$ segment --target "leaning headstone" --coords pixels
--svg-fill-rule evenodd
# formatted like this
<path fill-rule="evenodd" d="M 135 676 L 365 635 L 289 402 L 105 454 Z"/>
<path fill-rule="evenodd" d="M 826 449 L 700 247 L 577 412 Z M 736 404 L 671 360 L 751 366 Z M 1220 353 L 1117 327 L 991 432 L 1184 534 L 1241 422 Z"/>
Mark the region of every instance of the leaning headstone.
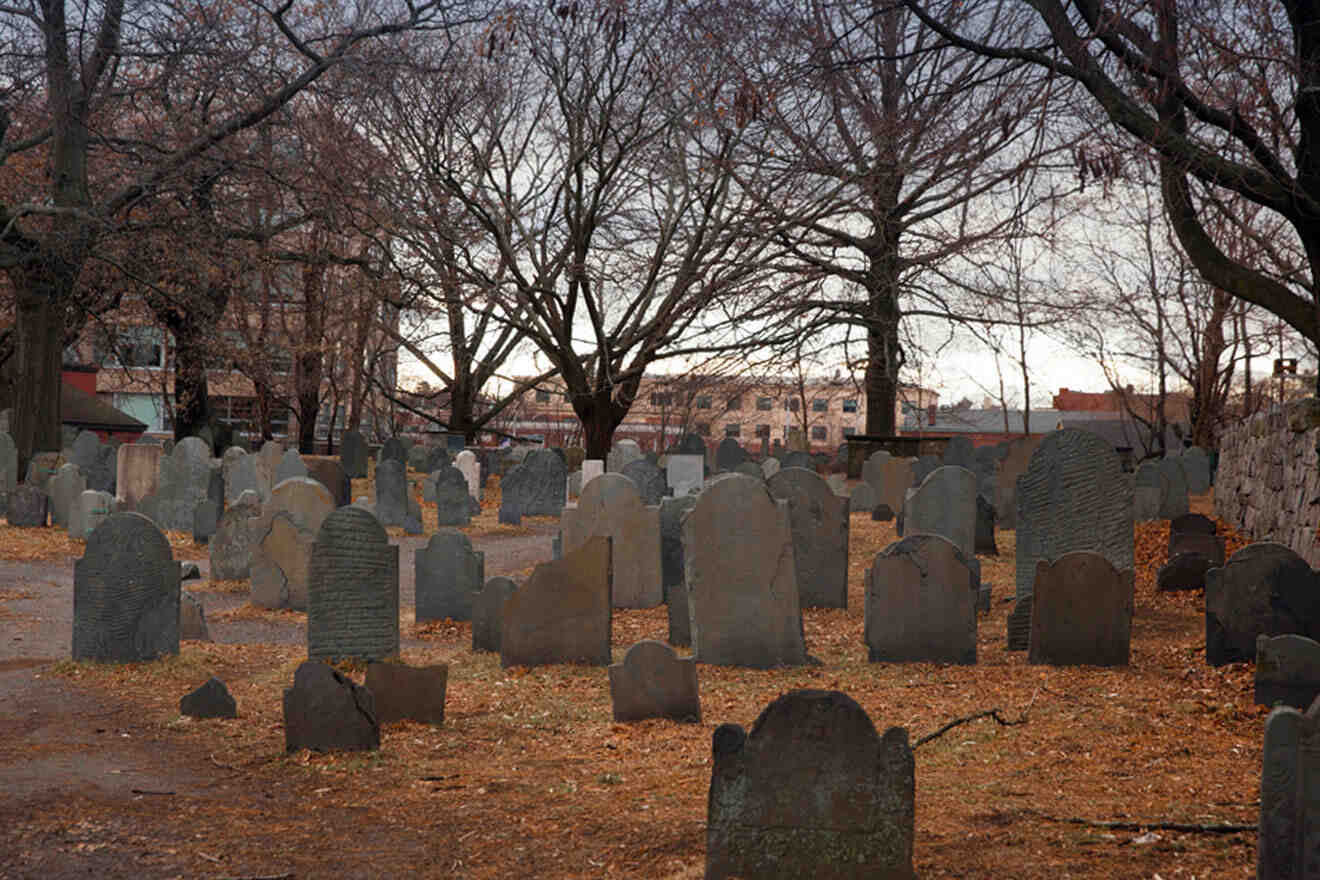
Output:
<path fill-rule="evenodd" d="M 216 530 L 209 543 L 210 573 L 213 580 L 241 580 L 250 577 L 253 548 L 262 536 L 256 532 L 260 528 L 261 506 L 259 495 L 253 490 L 248 490 L 226 508 L 219 518 Z"/>
<path fill-rule="evenodd" d="M 180 701 L 179 711 L 180 715 L 201 719 L 220 718 L 237 718 L 236 702 L 222 681 L 213 676 L 206 682 L 193 691 L 183 696 Z"/>
<path fill-rule="evenodd" d="M 200 599 L 193 593 L 183 590 L 180 597 L 179 639 L 183 640 L 202 641 L 211 641 L 205 617 L 204 607 Z"/>
<path fill-rule="evenodd" d="M 371 692 L 377 720 L 382 724 L 403 720 L 435 725 L 443 724 L 448 673 L 448 664 L 439 664 L 421 667 L 413 667 L 394 662 L 374 662 L 367 665 L 364 686 Z"/>
<path fill-rule="evenodd" d="M 1205 638 L 1206 662 L 1213 666 L 1254 660 L 1257 636 L 1295 634 L 1320 641 L 1320 576 L 1298 554 L 1282 544 L 1263 542 L 1241 548 L 1222 568 L 1212 568 L 1206 575 L 1205 608 Z"/>
<path fill-rule="evenodd" d="M 296 669 L 293 686 L 284 690 L 283 706 L 286 752 L 293 752 L 304 748 L 319 751 L 367 751 L 379 749 L 380 732 L 371 691 L 356 684 L 326 663 L 307 660 Z"/>
<path fill-rule="evenodd" d="M 72 506 L 70 515 L 69 536 L 82 541 L 111 514 L 115 512 L 114 497 L 106 491 L 86 490 L 79 495 Z"/>
<path fill-rule="evenodd" d="M 1138 466 L 1133 479 L 1134 520 L 1140 522 L 1152 521 L 1160 518 L 1161 503 L 1168 492 L 1167 478 L 1161 469 L 1159 462 L 1151 460 L 1143 462 Z"/>
<path fill-rule="evenodd" d="M 529 452 L 522 464 L 510 471 L 501 482 L 503 504 L 517 510 L 520 516 L 560 516 L 564 505 L 567 485 L 567 473 L 563 459 L 552 450 L 537 449 Z"/>
<path fill-rule="evenodd" d="M 688 495 L 678 498 L 665 498 L 660 505 L 661 565 L 662 583 L 668 614 L 668 639 L 671 644 L 688 647 L 691 643 L 690 624 L 690 612 L 685 577 L 685 559 L 682 540 L 682 519 L 696 504 L 697 496 Z"/>
<path fill-rule="evenodd" d="M 967 556 L 974 556 L 977 513 L 976 502 L 978 495 L 976 474 L 964 467 L 942 466 L 931 473 L 905 502 L 903 534 L 938 534 L 950 540 Z"/>
<path fill-rule="evenodd" d="M 314 458 L 306 460 L 307 476 L 320 483 L 330 492 L 336 507 L 341 507 L 351 503 L 351 482 L 338 461 L 330 458 Z"/>
<path fill-rule="evenodd" d="M 263 506 L 261 518 L 255 529 L 251 562 L 251 602 L 258 607 L 303 610 L 308 608 L 309 567 L 313 556 L 313 544 L 324 521 L 335 508 L 329 492 L 319 482 L 304 477 L 288 479 L 275 487 L 268 502 Z"/>
<path fill-rule="evenodd" d="M 483 496 L 482 486 L 480 476 L 480 463 L 475 454 L 469 450 L 464 450 L 455 456 L 454 465 L 463 475 L 468 487 L 468 494 L 479 503 Z"/>
<path fill-rule="evenodd" d="M 180 574 L 170 544 L 160 530 L 147 518 L 137 513 L 116 513 L 107 518 L 89 537 L 83 557 L 74 562 L 72 659 L 136 663 L 179 652 Z"/>
<path fill-rule="evenodd" d="M 997 512 L 993 506 L 982 494 L 978 494 L 976 500 L 976 517 L 974 539 L 974 552 L 978 555 L 999 555 L 995 539 L 995 525 Z"/>
<path fill-rule="evenodd" d="M 296 449 L 289 449 L 282 456 L 276 469 L 274 480 L 276 485 L 284 480 L 294 477 L 309 477 L 308 469 L 302 457 Z"/>
<path fill-rule="evenodd" d="M 747 454 L 738 441 L 731 437 L 725 437 L 719 444 L 716 450 L 715 457 L 717 472 L 732 472 L 747 459 Z"/>
<path fill-rule="evenodd" d="M 701 663 L 762 668 L 804 664 L 806 659 L 788 501 L 776 501 L 762 482 L 735 473 L 720 478 L 700 496 L 694 508 L 683 518 L 682 529 L 694 656 Z"/>
<path fill-rule="evenodd" d="M 1192 446 L 1184 451 L 1181 457 L 1189 494 L 1196 495 L 1202 495 L 1209 491 L 1211 483 L 1210 458 L 1204 449 L 1198 446 Z"/>
<path fill-rule="evenodd" d="M 658 466 L 643 458 L 638 458 L 624 466 L 620 472 L 634 482 L 640 491 L 643 503 L 648 506 L 658 506 L 669 491 L 665 474 Z"/>
<path fill-rule="evenodd" d="M 630 647 L 620 664 L 611 665 L 608 670 L 614 722 L 637 721 L 655 717 L 672 719 L 676 721 L 699 723 L 701 718 L 696 667 L 693 658 L 679 659 L 670 645 L 654 640 L 642 640 Z"/>
<path fill-rule="evenodd" d="M 922 662 L 975 664 L 977 631 L 976 612 L 979 595 L 979 569 L 952 542 L 936 534 L 915 534 L 889 546 L 877 556 L 865 576 L 865 615 L 864 636 L 871 662 Z"/>
<path fill-rule="evenodd" d="M 447 465 L 434 472 L 435 482 L 435 501 L 437 513 L 437 525 L 442 526 L 467 526 L 471 521 L 471 499 L 468 482 L 460 470 Z"/>
<path fill-rule="evenodd" d="M 607 456 L 607 472 L 621 473 L 630 463 L 643 459 L 643 455 L 636 440 L 624 439 L 616 442 L 611 449 Z"/>
<path fill-rule="evenodd" d="M 1316 777 L 1320 770 L 1320 757 L 1315 744 L 1320 735 L 1320 702 L 1315 702 L 1304 714 L 1289 706 L 1273 709 L 1266 721 L 1262 761 L 1256 880 L 1311 880 L 1318 876 L 1316 828 L 1320 817 L 1320 807 L 1315 798 Z"/>
<path fill-rule="evenodd" d="M 372 514 L 350 505 L 330 513 L 322 523 L 313 546 L 309 574 L 307 633 L 309 659 L 335 660 L 348 658 L 382 660 L 399 654 L 399 546 L 389 544 L 385 530 Z"/>
<path fill-rule="evenodd" d="M 116 495 L 121 510 L 130 511 L 137 509 L 137 505 L 157 491 L 162 450 L 161 446 L 148 443 L 122 444 L 117 450 Z"/>
<path fill-rule="evenodd" d="M 386 461 L 391 460 L 397 461 L 400 465 L 406 469 L 407 461 L 407 451 L 402 440 L 395 436 L 390 436 L 383 444 L 378 454 L 377 461 L 378 466 Z"/>
<path fill-rule="evenodd" d="M 914 459 L 889 457 L 878 459 L 879 453 L 873 453 L 867 462 L 873 462 L 871 469 L 872 476 L 867 481 L 876 488 L 877 500 L 872 510 L 873 517 L 885 521 L 892 519 L 902 511 L 906 492 L 912 487 L 914 478 Z"/>
<path fill-rule="evenodd" d="M 1165 489 L 1161 502 L 1159 518 L 1171 520 L 1188 513 L 1189 506 L 1187 477 L 1180 457 L 1167 456 L 1160 460 L 1160 469 L 1166 480 Z"/>
<path fill-rule="evenodd" d="M 10 495 L 8 503 L 8 521 L 11 526 L 22 527 L 46 527 L 49 502 L 47 494 L 38 486 L 22 482 Z"/>
<path fill-rule="evenodd" d="M 800 468 L 785 467 L 765 483 L 774 498 L 788 501 L 799 600 L 803 607 L 847 608 L 850 511 L 848 498 L 839 498 L 818 473 Z"/>
<path fill-rule="evenodd" d="M 1202 553 L 1182 553 L 1175 556 L 1157 570 L 1156 589 L 1161 592 L 1205 589 L 1206 577 L 1210 569 L 1222 565 L 1222 560 L 1216 563 Z"/>
<path fill-rule="evenodd" d="M 610 538 L 594 537 L 576 549 L 565 553 L 564 559 L 537 564 L 528 581 L 504 602 L 501 615 L 501 667 L 576 663 L 605 666 L 611 662 L 612 578 Z"/>
<path fill-rule="evenodd" d="M 340 464 L 350 479 L 367 477 L 369 451 L 364 438 L 358 431 L 350 430 L 344 432 L 340 440 Z"/>
<path fill-rule="evenodd" d="M 1320 694 L 1320 642 L 1298 635 L 1286 634 L 1273 637 L 1262 635 L 1257 638 L 1256 646 L 1254 699 L 1256 704 L 1270 706 L 1280 704 L 1300 709 L 1308 708 Z"/>
<path fill-rule="evenodd" d="M 667 483 L 675 497 L 682 497 L 702 488 L 704 478 L 703 465 L 704 459 L 701 455 L 671 454 L 667 458 L 666 471 Z"/>
<path fill-rule="evenodd" d="M 415 573 L 416 617 L 417 622 L 446 619 L 457 621 L 472 621 L 474 604 L 485 582 L 484 552 L 473 551 L 470 539 L 461 532 L 451 529 L 443 529 L 432 535 L 426 547 L 418 549 L 414 556 Z"/>
<path fill-rule="evenodd" d="M 202 544 L 208 543 L 218 529 L 219 507 L 213 499 L 208 498 L 197 505 L 194 510 L 194 518 L 192 530 L 195 543 Z"/>
<path fill-rule="evenodd" d="M 664 599 L 661 576 L 659 507 L 644 506 L 636 485 L 621 473 L 604 473 L 587 483 L 577 507 L 566 507 L 561 518 L 564 553 L 570 553 L 593 537 L 606 536 L 612 538 L 613 603 L 617 608 L 648 608 L 660 605 Z"/>
<path fill-rule="evenodd" d="M 998 464 L 994 501 L 999 529 L 1015 530 L 1017 526 L 1017 502 L 1016 497 L 1017 479 L 1025 473 L 1036 450 L 1044 437 L 1040 435 L 1019 437 L 1008 441 Z"/>
<path fill-rule="evenodd" d="M 86 480 L 81 470 L 76 464 L 68 463 L 61 466 L 51 479 L 47 490 L 50 497 L 50 513 L 51 525 L 68 529 L 71 509 L 77 497 L 87 489 Z"/>
<path fill-rule="evenodd" d="M 506 577 L 499 576 L 489 579 L 473 602 L 472 619 L 472 652 L 485 651 L 499 653 L 501 649 L 502 617 L 504 602 L 516 592 L 516 586 L 512 580 Z"/>
<path fill-rule="evenodd" d="M 405 468 L 402 462 L 392 458 L 384 458 L 377 466 L 375 472 L 375 505 L 376 515 L 383 526 L 402 526 L 409 511 L 409 495 Z"/>
<path fill-rule="evenodd" d="M 893 727 L 880 736 L 864 710 L 847 695 L 837 691 L 796 690 L 777 698 L 763 711 L 748 734 L 739 725 L 723 724 L 714 733 L 706 838 L 706 879 L 740 877 L 762 880 L 850 880 L 863 877 L 881 880 L 911 880 L 915 807 L 915 765 L 906 729 Z"/>
<path fill-rule="evenodd" d="M 1119 571 L 1104 556 L 1090 551 L 1075 551 L 1064 555 L 1054 561 L 1040 560 L 1033 588 L 1028 663 L 1061 666 L 1125 666 L 1129 663 L 1131 630 L 1134 601 L 1134 573 L 1131 569 Z"/>

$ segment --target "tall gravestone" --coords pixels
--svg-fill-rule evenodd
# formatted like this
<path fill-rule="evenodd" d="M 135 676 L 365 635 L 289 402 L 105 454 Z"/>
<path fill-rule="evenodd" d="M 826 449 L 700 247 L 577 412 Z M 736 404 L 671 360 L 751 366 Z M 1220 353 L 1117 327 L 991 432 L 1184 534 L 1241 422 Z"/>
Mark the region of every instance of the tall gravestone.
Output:
<path fill-rule="evenodd" d="M 1025 473 L 1035 452 L 1044 437 L 1036 435 L 1016 438 L 1007 442 L 999 462 L 994 500 L 999 528 L 1007 530 L 1016 530 L 1017 503 L 1016 499 L 1017 479 Z"/>
<path fill-rule="evenodd" d="M 115 461 L 112 453 L 108 458 L 105 454 L 107 448 L 102 445 L 96 433 L 88 430 L 83 430 L 78 435 L 73 445 L 70 460 L 73 464 L 77 465 L 87 481 L 87 489 L 106 491 L 113 491 Z"/>
<path fill-rule="evenodd" d="M 935 534 L 916 534 L 890 545 L 877 556 L 865 576 L 865 638 L 871 662 L 922 662 L 975 664 L 977 655 L 977 627 L 976 614 L 979 589 L 979 567 L 947 539 Z"/>
<path fill-rule="evenodd" d="M 434 471 L 435 481 L 435 501 L 437 513 L 437 525 L 442 526 L 467 526 L 471 521 L 473 500 L 470 495 L 467 480 L 457 468 L 447 465 Z"/>
<path fill-rule="evenodd" d="M 454 465 L 463 475 L 467 484 L 469 496 L 478 502 L 482 500 L 483 494 L 480 473 L 480 463 L 476 455 L 470 450 L 463 450 L 455 456 Z"/>
<path fill-rule="evenodd" d="M 858 880 L 911 880 L 915 809 L 915 767 L 906 729 L 894 727 L 879 735 L 865 711 L 847 695 L 837 691 L 796 690 L 783 695 L 768 705 L 747 734 L 739 725 L 723 724 L 713 734 L 711 784 L 709 789 L 705 878 L 712 880 L 741 877 L 763 880 Z"/>
<path fill-rule="evenodd" d="M 680 498 L 664 498 L 660 505 L 661 559 L 661 576 L 668 616 L 668 639 L 671 644 L 688 647 L 691 643 L 690 626 L 690 611 L 685 576 L 685 560 L 682 538 L 682 519 L 696 504 L 697 496 L 688 495 Z"/>
<path fill-rule="evenodd" d="M 274 479 L 276 485 L 284 480 L 296 477 L 309 477 L 308 469 L 302 457 L 296 449 L 288 449 L 282 456 L 277 466 Z"/>
<path fill-rule="evenodd" d="M 1158 463 L 1165 481 L 1159 516 L 1160 519 L 1172 519 L 1187 514 L 1189 510 L 1188 487 L 1187 477 L 1180 457 L 1167 456 Z"/>
<path fill-rule="evenodd" d="M 783 468 L 765 483 L 773 498 L 788 501 L 799 597 L 802 607 L 847 608 L 850 509 L 848 499 L 837 496 L 819 474 L 800 468 Z"/>
<path fill-rule="evenodd" d="M 284 448 L 281 442 L 274 440 L 267 440 L 254 455 L 253 462 L 257 491 L 261 496 L 263 503 L 269 499 L 274 488 L 278 483 L 277 472 L 284 455 Z"/>
<path fill-rule="evenodd" d="M 1181 457 L 1187 482 L 1189 494 L 1202 495 L 1209 491 L 1211 484 L 1210 458 L 1204 449 L 1198 446 L 1192 446 L 1184 451 Z"/>
<path fill-rule="evenodd" d="M 134 511 L 142 501 L 156 492 L 158 486 L 162 447 L 156 444 L 144 443 L 122 444 L 117 451 L 116 489 L 117 501 L 121 510 Z"/>
<path fill-rule="evenodd" d="M 668 494 L 668 487 L 665 472 L 656 465 L 644 458 L 639 458 L 625 465 L 620 472 L 636 484 L 641 494 L 643 503 L 648 506 L 659 505 L 664 497 Z"/>
<path fill-rule="evenodd" d="M 426 547 L 417 550 L 414 557 L 416 619 L 419 623 L 432 620 L 449 619 L 456 621 L 472 621 L 474 603 L 485 582 L 485 553 L 473 550 L 469 537 L 453 529 L 443 529 L 432 535 Z"/>
<path fill-rule="evenodd" d="M 71 508 L 69 530 L 69 536 L 83 541 L 111 514 L 115 512 L 114 497 L 108 492 L 88 489 L 82 492 L 74 502 Z"/>
<path fill-rule="evenodd" d="M 177 443 L 169 455 L 161 458 L 159 464 L 159 480 L 155 492 L 140 501 L 137 509 L 152 518 L 163 531 L 191 531 L 196 506 L 209 497 L 212 475 L 210 449 L 201 438 L 187 437 Z"/>
<path fill-rule="evenodd" d="M 365 478 L 367 474 L 369 452 L 366 442 L 361 433 L 355 430 L 348 430 L 343 433 L 340 440 L 340 464 L 350 479 Z"/>
<path fill-rule="evenodd" d="M 777 501 L 760 481 L 735 473 L 718 478 L 702 495 L 682 522 L 682 530 L 694 657 L 703 663 L 764 668 L 804 664 L 807 658 L 802 625 L 788 503 Z"/>
<path fill-rule="evenodd" d="M 632 462 L 644 459 L 637 441 L 629 439 L 623 439 L 615 443 L 607 456 L 607 471 L 617 473 L 622 472 Z"/>
<path fill-rule="evenodd" d="M 957 466 L 943 466 L 933 471 L 910 496 L 905 502 L 903 534 L 938 534 L 952 541 L 965 556 L 975 555 L 977 479 L 973 471 Z"/>
<path fill-rule="evenodd" d="M 180 569 L 167 539 L 153 522 L 140 514 L 125 512 L 110 515 L 89 537 L 83 557 L 75 561 L 74 576 L 72 658 L 77 661 L 139 662 L 179 652 Z"/>
<path fill-rule="evenodd" d="M 378 454 L 377 461 L 377 466 L 388 460 L 394 460 L 406 469 L 407 461 L 407 448 L 401 438 L 391 435 L 383 444 Z"/>
<path fill-rule="evenodd" d="M 474 601 L 472 617 L 472 652 L 485 651 L 499 653 L 501 649 L 502 620 L 504 603 L 516 592 L 516 585 L 510 578 L 497 576 L 488 580 Z"/>
<path fill-rule="evenodd" d="M 241 495 L 243 491 L 258 491 L 256 478 L 255 459 L 251 454 L 244 452 L 240 447 L 232 446 L 224 452 L 221 461 L 221 470 L 224 486 L 226 503 L 231 503 Z"/>
<path fill-rule="evenodd" d="M 1054 665 L 1125 666 L 1129 663 L 1131 630 L 1134 602 L 1134 570 L 1118 570 L 1104 557 L 1091 551 L 1074 551 L 1051 561 L 1039 561 L 1033 587 L 1028 663 Z"/>
<path fill-rule="evenodd" d="M 1243 547 L 1221 568 L 1211 568 L 1206 575 L 1205 606 L 1205 632 L 1206 662 L 1214 666 L 1254 660 L 1257 637 L 1296 634 L 1320 641 L 1320 575 L 1290 548 L 1271 542 L 1260 542 Z"/>
<path fill-rule="evenodd" d="M 305 477 L 285 480 L 274 488 L 270 499 L 263 507 L 261 518 L 256 527 L 251 560 L 251 602 L 258 607 L 303 610 L 308 607 L 309 570 L 314 552 L 313 545 L 323 523 L 335 508 L 329 492 L 320 483 Z"/>
<path fill-rule="evenodd" d="M 1168 492 L 1168 481 L 1158 461 L 1143 461 L 1137 468 L 1133 478 L 1134 512 L 1134 519 L 1137 523 L 1159 519 L 1163 501 Z"/>
<path fill-rule="evenodd" d="M 307 470 L 307 476 L 322 484 L 330 493 L 337 508 L 351 503 L 351 482 L 338 461 L 330 458 L 317 457 L 305 461 Z"/>
<path fill-rule="evenodd" d="M 260 527 L 262 508 L 259 496 L 255 490 L 247 490 L 223 511 L 218 521 L 216 531 L 209 543 L 210 576 L 214 580 L 242 580 L 250 577 L 253 549 L 263 536 L 257 533 Z"/>
<path fill-rule="evenodd" d="M 719 444 L 715 452 L 716 468 L 717 472 L 732 472 L 747 459 L 747 454 L 738 441 L 731 437 L 725 437 Z"/>
<path fill-rule="evenodd" d="M 48 487 L 48 494 L 50 498 L 51 525 L 69 528 L 71 510 L 78 496 L 87 489 L 87 481 L 78 465 L 71 463 L 66 463 L 60 467 L 52 478 Z"/>
<path fill-rule="evenodd" d="M 612 538 L 613 602 L 617 608 L 646 608 L 658 606 L 664 601 L 661 575 L 659 507 L 644 506 L 636 484 L 620 473 L 603 473 L 584 487 L 579 503 L 576 507 L 566 507 L 561 517 L 564 553 L 569 553 L 593 537 L 606 536 Z"/>
<path fill-rule="evenodd" d="M 409 494 L 405 468 L 403 463 L 393 458 L 383 458 L 375 469 L 375 513 L 383 526 L 402 526 L 409 510 Z"/>
<path fill-rule="evenodd" d="M 313 547 L 309 576 L 307 632 L 309 658 L 329 661 L 346 658 L 381 660 L 399 654 L 399 546 L 390 545 L 383 527 L 369 512 L 350 505 L 332 512 L 322 523 Z"/>
<path fill-rule="evenodd" d="M 1262 761 L 1256 880 L 1313 880 L 1320 875 L 1320 847 L 1317 842 L 1317 829 L 1320 825 L 1320 800 L 1316 796 L 1316 780 L 1320 772 L 1320 701 L 1316 701 L 1304 714 L 1291 706 L 1273 709 L 1266 721 Z"/>
<path fill-rule="evenodd" d="M 501 616 L 501 667 L 578 663 L 607 666 L 611 661 L 612 581 L 610 538 L 593 537 L 560 559 L 538 565 L 527 582 L 504 601 Z"/>
<path fill-rule="evenodd" d="M 567 473 L 564 460 L 552 450 L 536 449 L 528 453 L 522 464 L 509 472 L 501 482 L 503 496 L 502 505 L 518 510 L 521 516 L 560 516 L 565 502 L 567 482 Z"/>

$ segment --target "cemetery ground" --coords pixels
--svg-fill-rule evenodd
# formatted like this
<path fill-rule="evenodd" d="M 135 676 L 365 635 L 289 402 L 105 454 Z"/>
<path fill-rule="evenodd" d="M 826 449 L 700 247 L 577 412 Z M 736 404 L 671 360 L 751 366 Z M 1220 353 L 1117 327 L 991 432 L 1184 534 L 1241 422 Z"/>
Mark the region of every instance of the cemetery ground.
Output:
<path fill-rule="evenodd" d="M 981 557 L 995 600 L 979 625 L 977 666 L 870 664 L 863 638 L 863 571 L 894 538 L 893 524 L 852 516 L 849 608 L 804 611 L 806 643 L 818 665 L 762 671 L 700 665 L 701 723 L 613 723 L 606 670 L 576 666 L 501 669 L 498 655 L 471 653 L 469 623 L 414 624 L 405 586 L 402 659 L 409 664 L 450 664 L 445 724 L 389 723 L 377 753 L 285 753 L 280 696 L 306 654 L 303 613 L 261 611 L 246 605 L 244 583 L 185 582 L 203 596 L 214 642 L 184 642 L 179 656 L 152 664 L 106 665 L 50 659 L 69 656 L 70 569 L 82 546 L 56 530 L 0 528 L 0 751 L 0 877 L 629 877 L 696 878 L 702 876 L 712 731 L 723 721 L 749 726 L 770 700 L 794 688 L 839 689 L 856 699 L 879 727 L 904 726 L 916 747 L 916 871 L 919 877 L 1107 878 L 1246 877 L 1254 871 L 1264 709 L 1253 705 L 1250 666 L 1206 667 L 1200 594 L 1156 594 L 1153 573 L 1164 561 L 1168 522 L 1137 525 L 1137 597 L 1130 668 L 1115 669 L 1035 667 L 1003 647 L 1014 577 L 1013 532 L 999 533 L 1000 557 Z M 467 532 L 487 555 L 487 572 L 524 580 L 533 563 L 548 557 L 552 521 L 529 517 L 521 527 L 495 526 L 496 491 Z M 214 674 L 226 682 L 238 703 L 239 719 L 195 721 L 179 716 L 179 698 Z M 662 608 L 614 613 L 614 662 L 638 639 L 667 637 L 666 611 Z M 171 534 L 177 557 L 203 557 L 186 539 Z M 410 552 L 399 567 L 411 577 Z M 1204 497 L 1192 509 L 1210 513 Z M 358 682 L 363 669 L 344 666 Z"/>

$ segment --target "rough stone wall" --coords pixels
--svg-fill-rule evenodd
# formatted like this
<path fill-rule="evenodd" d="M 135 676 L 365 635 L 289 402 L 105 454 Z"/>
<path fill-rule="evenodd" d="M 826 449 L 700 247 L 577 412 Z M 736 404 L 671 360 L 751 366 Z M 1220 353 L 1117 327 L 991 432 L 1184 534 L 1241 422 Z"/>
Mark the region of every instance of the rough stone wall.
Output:
<path fill-rule="evenodd" d="M 1275 541 L 1290 547 L 1314 567 L 1320 564 L 1320 544 L 1316 537 L 1320 521 L 1320 470 L 1317 466 L 1317 444 L 1320 440 L 1320 402 L 1312 398 L 1294 403 L 1286 411 L 1260 414 L 1224 432 L 1220 439 L 1218 467 L 1215 480 L 1215 513 L 1220 519 L 1231 524 L 1253 541 Z"/>

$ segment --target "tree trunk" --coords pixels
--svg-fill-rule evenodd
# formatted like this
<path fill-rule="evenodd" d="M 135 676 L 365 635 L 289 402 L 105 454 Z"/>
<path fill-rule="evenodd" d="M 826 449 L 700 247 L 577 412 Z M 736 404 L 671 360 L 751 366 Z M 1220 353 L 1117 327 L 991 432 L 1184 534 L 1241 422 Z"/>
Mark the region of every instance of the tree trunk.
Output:
<path fill-rule="evenodd" d="M 208 349 L 207 332 L 213 332 L 213 328 L 204 328 L 186 314 L 179 320 L 170 322 L 169 327 L 175 337 L 174 395 L 175 401 L 175 419 L 174 434 L 176 441 L 195 435 L 202 428 L 212 425 L 212 411 L 210 406 L 207 371 Z"/>
<path fill-rule="evenodd" d="M 67 288 L 54 278 L 40 279 L 28 279 L 28 284 L 16 283 L 16 331 L 14 404 L 11 415 L 10 431 L 17 448 L 20 480 L 26 472 L 27 464 L 34 452 L 62 449 L 62 417 L 61 406 L 63 318 L 60 295 L 72 287 L 71 279 Z"/>
<path fill-rule="evenodd" d="M 900 317 L 896 293 L 896 284 L 893 279 L 886 279 L 873 284 L 869 299 L 867 321 L 867 343 L 868 355 L 864 381 L 867 407 L 866 430 L 867 435 L 893 436 L 896 432 L 896 404 L 902 355 L 898 334 Z M 872 275 L 877 273 L 874 260 Z"/>
<path fill-rule="evenodd" d="M 298 449 L 301 454 L 315 454 L 315 429 L 321 401 L 321 385 L 323 374 L 326 314 L 326 293 L 324 287 L 326 263 L 320 259 L 305 265 L 303 272 L 304 313 L 301 344 L 296 363 L 296 383 L 298 407 Z"/>
<path fill-rule="evenodd" d="M 573 394 L 574 408 L 582 425 L 585 457 L 591 459 L 605 460 L 611 448 L 613 434 L 626 415 L 626 411 L 616 406 L 607 391 L 598 391 L 589 396 Z"/>

